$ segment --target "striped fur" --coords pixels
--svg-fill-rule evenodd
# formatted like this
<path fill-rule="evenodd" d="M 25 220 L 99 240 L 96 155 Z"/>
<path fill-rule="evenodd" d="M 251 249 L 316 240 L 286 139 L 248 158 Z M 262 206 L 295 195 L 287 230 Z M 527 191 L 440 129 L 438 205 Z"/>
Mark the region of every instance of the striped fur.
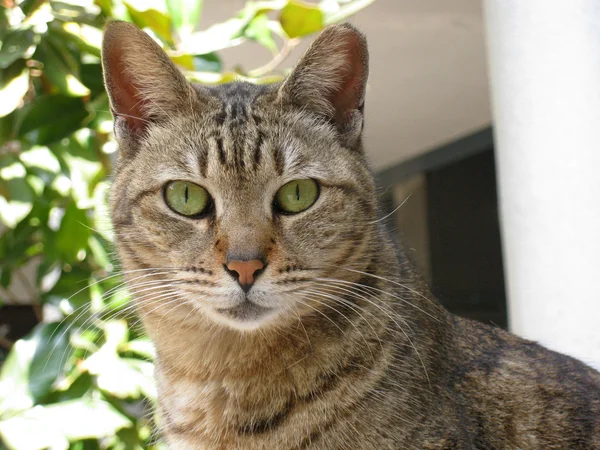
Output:
<path fill-rule="evenodd" d="M 151 39 L 131 25 L 113 21 L 105 33 L 103 64 L 121 150 L 111 194 L 111 209 L 119 254 L 143 321 L 158 350 L 157 375 L 162 434 L 172 449 L 284 449 L 600 449 L 600 375 L 581 363 L 499 330 L 452 316 L 437 303 L 401 251 L 397 251 L 377 218 L 376 193 L 361 142 L 367 61 L 365 38 L 348 25 L 330 27 L 319 37 L 285 83 L 262 86 L 239 82 L 213 88 L 189 85 Z M 175 215 L 164 203 L 162 191 L 166 181 L 185 179 L 204 186 L 214 198 L 214 211 L 200 220 Z M 320 197 L 308 211 L 292 216 L 277 215 L 272 208 L 274 194 L 286 181 L 310 177 L 320 182 Z M 233 308 L 246 298 L 222 265 L 229 251 L 247 255 L 263 252 L 268 265 L 246 297 L 253 304 L 244 310 Z"/>

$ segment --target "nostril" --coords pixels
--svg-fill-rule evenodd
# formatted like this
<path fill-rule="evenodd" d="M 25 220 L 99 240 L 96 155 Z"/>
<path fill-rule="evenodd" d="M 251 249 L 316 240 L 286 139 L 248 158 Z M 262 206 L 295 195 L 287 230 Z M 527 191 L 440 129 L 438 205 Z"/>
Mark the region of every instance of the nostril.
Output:
<path fill-rule="evenodd" d="M 232 276 L 235 280 L 239 280 L 239 274 L 237 271 L 229 269 L 226 264 L 223 264 L 223 267 L 226 272 Z"/>
<path fill-rule="evenodd" d="M 258 269 L 254 272 L 254 279 L 255 279 L 260 275 L 266 270 L 267 264 L 263 264 L 262 268 Z"/>

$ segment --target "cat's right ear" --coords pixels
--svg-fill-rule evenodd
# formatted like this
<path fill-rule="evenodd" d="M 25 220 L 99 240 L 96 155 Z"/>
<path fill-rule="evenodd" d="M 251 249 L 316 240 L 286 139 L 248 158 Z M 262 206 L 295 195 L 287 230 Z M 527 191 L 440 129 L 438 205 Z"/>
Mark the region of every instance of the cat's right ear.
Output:
<path fill-rule="evenodd" d="M 102 61 L 105 85 L 109 96 L 112 112 L 115 117 L 117 135 L 124 134 L 135 137 L 143 134 L 151 123 L 167 119 L 184 105 L 191 105 L 195 95 L 193 89 L 183 75 L 157 43 L 148 35 L 129 22 L 113 21 L 108 23 L 104 33 L 102 52 Z"/>

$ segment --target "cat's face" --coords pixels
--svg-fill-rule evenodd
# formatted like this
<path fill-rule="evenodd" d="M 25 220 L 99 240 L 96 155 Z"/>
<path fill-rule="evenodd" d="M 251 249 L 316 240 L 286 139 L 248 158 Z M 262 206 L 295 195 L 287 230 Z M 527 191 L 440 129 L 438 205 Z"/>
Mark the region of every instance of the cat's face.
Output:
<path fill-rule="evenodd" d="M 352 281 L 369 264 L 365 255 L 374 229 L 375 205 L 372 178 L 365 162 L 360 142 L 365 73 L 348 75 L 361 78 L 338 105 L 328 92 L 310 85 L 320 98 L 314 103 L 299 97 L 308 91 L 302 78 L 279 85 L 259 86 L 241 82 L 214 88 L 191 87 L 181 78 L 157 80 L 172 84 L 141 99 L 137 92 L 149 92 L 146 85 L 135 86 L 136 71 L 150 70 L 134 60 L 132 68 L 127 69 L 126 51 L 115 56 L 122 59 L 110 66 L 111 47 L 105 43 L 105 67 L 111 100 L 117 116 L 116 131 L 122 150 L 111 193 L 111 208 L 120 256 L 126 270 L 139 271 L 128 277 L 144 314 L 159 309 L 161 314 L 168 314 L 167 302 L 174 314 L 198 315 L 238 329 L 253 329 L 269 323 L 290 321 L 325 309 L 336 292 L 326 288 L 326 277 Z M 139 49 L 157 51 L 132 27 L 116 23 L 109 26 L 107 36 L 115 26 Z M 338 27 L 335 38 L 353 38 L 352 45 L 365 45 L 353 29 Z M 143 280 L 148 273 L 155 273 L 164 288 L 159 297 L 151 282 L 136 284 L 135 279 Z M 315 61 L 322 52 L 317 42 L 304 58 L 304 66 Z M 128 89 L 134 84 L 134 102 L 146 101 L 145 110 L 126 104 Z M 167 72 L 166 78 L 174 74 L 164 60 L 153 70 Z M 362 59 L 357 66 L 364 72 L 366 65 Z M 331 37 L 323 43 L 331 46 Z"/>

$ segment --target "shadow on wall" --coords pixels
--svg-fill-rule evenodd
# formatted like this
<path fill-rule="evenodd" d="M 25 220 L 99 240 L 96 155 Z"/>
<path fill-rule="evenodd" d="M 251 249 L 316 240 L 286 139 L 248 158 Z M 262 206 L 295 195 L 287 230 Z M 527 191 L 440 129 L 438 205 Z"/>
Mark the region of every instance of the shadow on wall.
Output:
<path fill-rule="evenodd" d="M 434 293 L 447 308 L 456 314 L 507 328 L 506 301 L 499 226 L 494 155 L 493 148 L 489 147 L 479 153 L 405 178 L 395 186 L 393 192 L 395 206 L 405 202 L 395 215 L 396 223 L 392 223 L 411 258 L 421 269 Z"/>

